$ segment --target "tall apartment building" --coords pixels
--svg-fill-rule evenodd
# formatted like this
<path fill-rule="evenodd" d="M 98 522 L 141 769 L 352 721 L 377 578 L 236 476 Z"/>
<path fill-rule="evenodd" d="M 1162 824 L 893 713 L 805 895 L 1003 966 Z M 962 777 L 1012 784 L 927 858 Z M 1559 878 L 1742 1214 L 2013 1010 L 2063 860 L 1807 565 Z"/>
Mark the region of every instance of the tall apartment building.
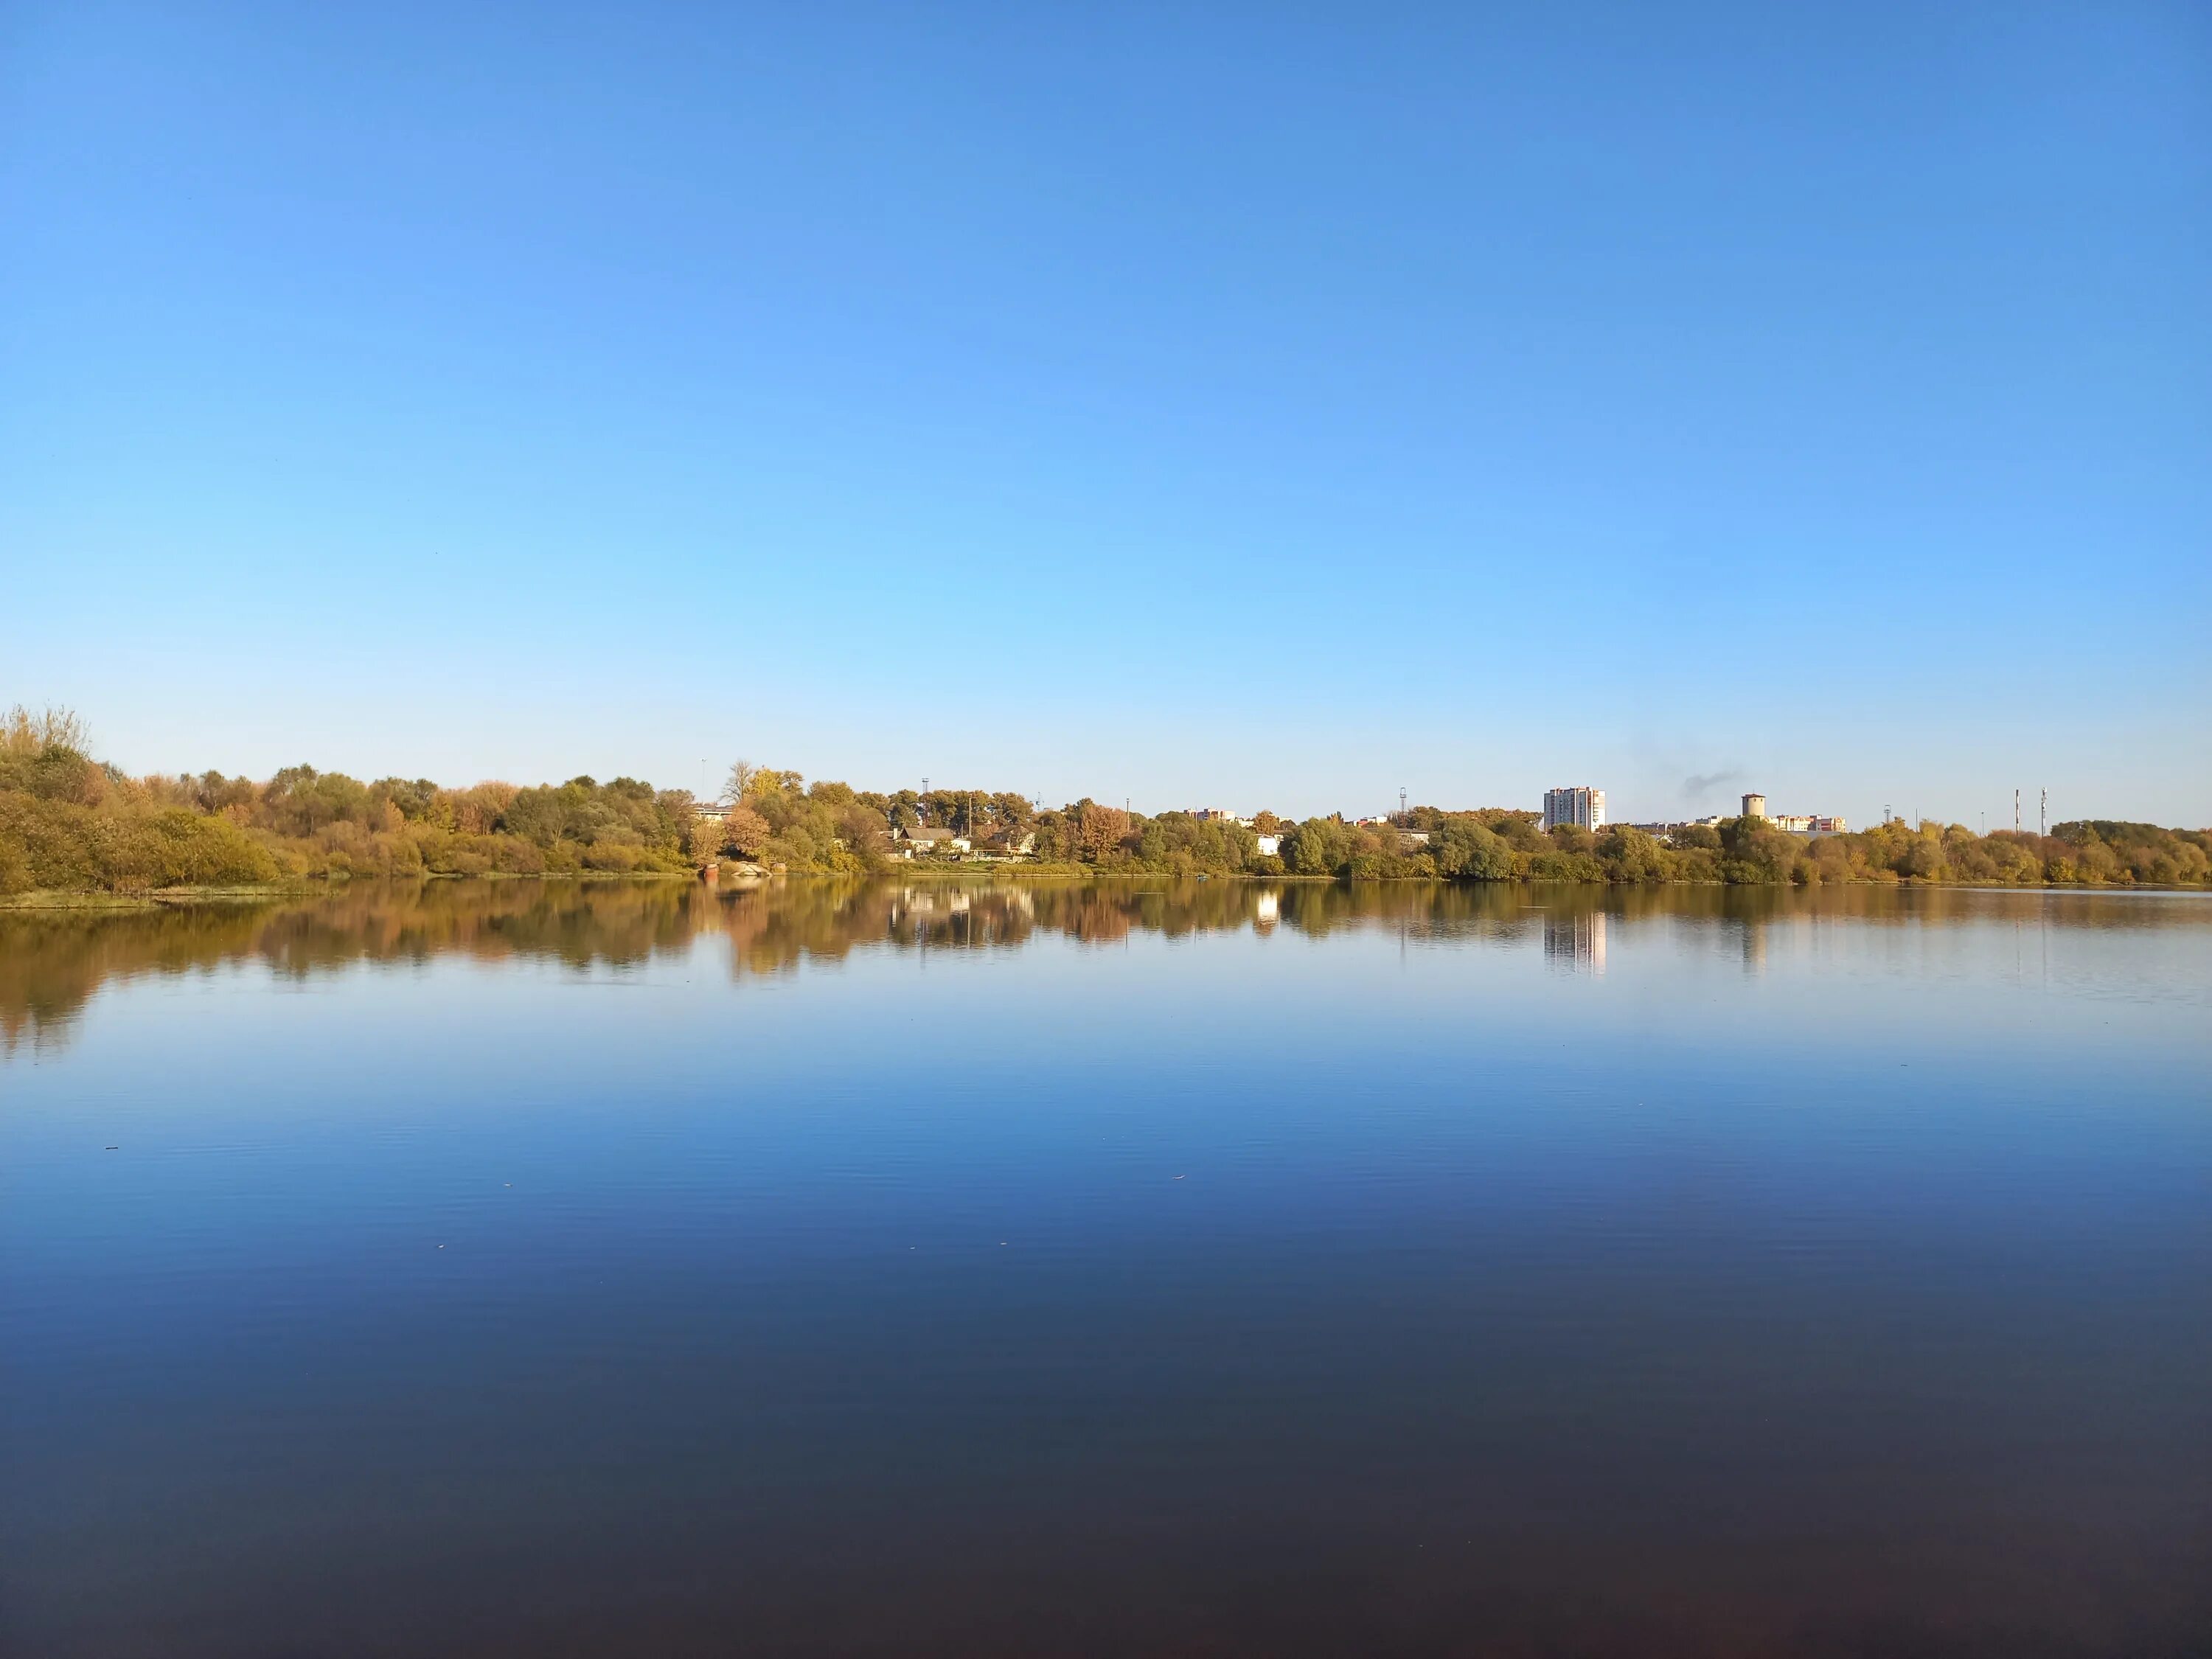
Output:
<path fill-rule="evenodd" d="M 1544 796 L 1543 828 L 1547 830 L 1562 824 L 1573 824 L 1594 830 L 1605 823 L 1605 798 L 1603 791 L 1589 786 L 1548 789 Z"/>

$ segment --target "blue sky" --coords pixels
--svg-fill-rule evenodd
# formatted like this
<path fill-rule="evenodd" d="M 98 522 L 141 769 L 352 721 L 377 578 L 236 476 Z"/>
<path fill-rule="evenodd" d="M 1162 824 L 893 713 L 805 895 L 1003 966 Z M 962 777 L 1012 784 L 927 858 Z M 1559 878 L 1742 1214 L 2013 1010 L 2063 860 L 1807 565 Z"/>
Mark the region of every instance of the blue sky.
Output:
<path fill-rule="evenodd" d="M 592 7 L 15 4 L 0 24 L 0 700 L 73 703 L 131 769 L 319 766 L 463 781 L 629 773 L 692 787 L 738 756 L 883 787 L 913 781 L 1294 811 L 1534 802 L 1549 783 L 1597 782 L 1619 817 L 1680 816 L 1762 787 L 1777 810 L 2009 817 L 2012 789 L 2051 788 L 2054 812 L 2212 822 L 2212 15 L 2203 7 Z"/>

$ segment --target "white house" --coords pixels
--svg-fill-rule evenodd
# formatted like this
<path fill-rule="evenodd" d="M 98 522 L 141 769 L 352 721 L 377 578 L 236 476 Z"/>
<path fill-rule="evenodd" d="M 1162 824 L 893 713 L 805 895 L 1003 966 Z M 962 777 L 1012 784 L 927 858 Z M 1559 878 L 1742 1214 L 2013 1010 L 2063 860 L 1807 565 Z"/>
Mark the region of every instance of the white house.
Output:
<path fill-rule="evenodd" d="M 1262 856 L 1279 856 L 1282 836 L 1278 835 L 1261 834 L 1255 836 L 1257 853 Z"/>

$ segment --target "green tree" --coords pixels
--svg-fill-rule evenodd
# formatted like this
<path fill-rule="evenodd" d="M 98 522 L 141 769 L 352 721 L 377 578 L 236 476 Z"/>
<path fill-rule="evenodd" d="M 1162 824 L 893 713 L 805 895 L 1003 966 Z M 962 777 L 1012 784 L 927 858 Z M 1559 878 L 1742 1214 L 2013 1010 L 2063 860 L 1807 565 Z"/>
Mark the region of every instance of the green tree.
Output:
<path fill-rule="evenodd" d="M 1486 881 L 1504 880 L 1512 874 L 1512 852 L 1496 834 L 1473 817 L 1455 815 L 1446 817 L 1431 834 L 1431 850 L 1437 872 L 1445 877 Z"/>
<path fill-rule="evenodd" d="M 1347 827 L 1339 820 L 1315 817 L 1305 820 L 1287 832 L 1281 848 L 1281 856 L 1287 870 L 1299 875 L 1330 875 L 1338 873 L 1349 864 L 1353 851 Z"/>

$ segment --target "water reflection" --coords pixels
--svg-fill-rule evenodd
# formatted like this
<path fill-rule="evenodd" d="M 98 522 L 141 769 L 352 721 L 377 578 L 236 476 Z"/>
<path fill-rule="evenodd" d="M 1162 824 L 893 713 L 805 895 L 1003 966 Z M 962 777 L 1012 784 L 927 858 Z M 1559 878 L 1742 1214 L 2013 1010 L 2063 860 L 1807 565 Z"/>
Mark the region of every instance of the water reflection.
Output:
<path fill-rule="evenodd" d="M 1747 977 L 1761 977 L 1767 969 L 1768 935 L 1769 918 L 1746 919 L 1741 929 L 1741 949 L 1743 971 Z"/>
<path fill-rule="evenodd" d="M 1409 945 L 1455 939 L 1540 940 L 1545 961 L 1565 970 L 1601 976 L 1625 928 L 1705 928 L 1751 977 L 1765 972 L 1771 930 L 1846 922 L 1905 927 L 1972 921 L 2008 926 L 2021 939 L 2051 927 L 2156 928 L 2212 923 L 2212 906 L 2192 896 L 1856 887 L 1818 890 L 1297 883 L 884 880 L 867 883 L 792 882 L 726 892 L 685 882 L 591 883 L 509 881 L 356 884 L 306 898 L 109 911 L 0 910 L 0 1054 L 65 1042 L 77 1015 L 105 981 L 143 975 L 189 975 L 250 962 L 295 981 L 361 963 L 408 965 L 455 953 L 480 962 L 544 958 L 577 968 L 623 968 L 692 949 L 704 935 L 726 938 L 735 979 L 787 973 L 808 962 L 836 963 L 859 951 L 982 951 L 1021 947 L 1042 934 L 1092 945 L 1120 943 L 1139 932 L 1179 937 L 1229 930 L 1323 936 L 1346 930 L 1389 930 Z M 2039 946 L 2016 947 L 2024 965 Z"/>
<path fill-rule="evenodd" d="M 1 914 L 0 1320 L 0 1652 L 51 1656 L 295 1654 L 1356 1653 L 2184 1655 L 2203 1648 L 2212 1387 L 2211 899 L 2134 895 L 903 880 L 718 892 L 685 883 L 365 884 L 278 903 L 106 915 Z"/>
<path fill-rule="evenodd" d="M 1595 908 L 1586 910 L 1547 911 L 1544 929 L 1544 946 L 1547 960 L 1594 975 L 1601 975 L 1605 972 L 1607 914 L 1603 908 Z"/>

